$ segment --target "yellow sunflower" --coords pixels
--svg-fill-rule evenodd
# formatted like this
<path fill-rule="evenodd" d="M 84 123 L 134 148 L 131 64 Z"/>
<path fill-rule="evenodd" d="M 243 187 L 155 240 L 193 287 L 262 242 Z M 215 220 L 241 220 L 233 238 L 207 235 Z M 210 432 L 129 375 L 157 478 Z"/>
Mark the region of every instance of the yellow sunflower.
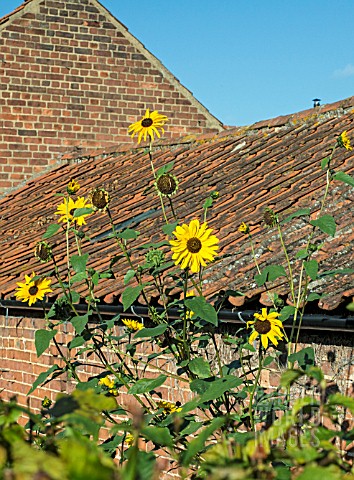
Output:
<path fill-rule="evenodd" d="M 113 380 L 108 376 L 105 377 L 100 379 L 98 383 L 101 386 L 105 387 L 108 391 L 111 394 L 115 396 L 119 395 L 118 394 L 118 390 L 115 387 L 115 381 Z"/>
<path fill-rule="evenodd" d="M 129 126 L 128 131 L 132 138 L 138 133 L 138 144 L 143 137 L 145 142 L 148 134 L 152 142 L 154 139 L 154 132 L 160 138 L 159 128 L 163 134 L 164 133 L 163 124 L 169 119 L 165 116 L 160 114 L 156 111 L 150 112 L 148 108 L 144 116 L 141 120 L 134 123 Z"/>
<path fill-rule="evenodd" d="M 67 186 L 67 193 L 70 195 L 74 195 L 80 188 L 80 186 L 78 182 L 77 182 L 73 179 L 72 178 Z"/>
<path fill-rule="evenodd" d="M 177 404 L 170 402 L 162 400 L 160 400 L 156 402 L 158 407 L 163 409 L 165 414 L 170 414 L 175 412 L 179 412 L 183 409 L 179 406 L 180 404 L 178 401 Z"/>
<path fill-rule="evenodd" d="M 207 223 L 200 224 L 197 219 L 191 221 L 189 225 L 185 224 L 176 227 L 176 229 L 173 233 L 177 239 L 175 240 L 170 240 L 171 248 L 173 253 L 172 258 L 177 266 L 179 263 L 182 269 L 190 268 L 193 274 L 200 271 L 202 267 L 206 266 L 206 261 L 210 262 L 213 260 L 219 247 L 217 245 L 219 241 L 215 235 L 212 235 L 212 229 L 208 228 Z"/>
<path fill-rule="evenodd" d="M 61 216 L 57 222 L 76 222 L 78 226 L 86 224 L 85 218 L 90 215 L 90 213 L 84 214 L 74 218 L 74 213 L 76 209 L 87 208 L 92 208 L 92 205 L 83 197 L 78 197 L 76 201 L 71 198 L 64 198 L 62 203 L 57 206 L 57 211 L 54 213 Z"/>
<path fill-rule="evenodd" d="M 122 323 L 132 332 L 135 332 L 140 330 L 145 327 L 144 326 L 143 324 L 135 320 L 127 319 L 122 319 Z"/>
<path fill-rule="evenodd" d="M 244 222 L 242 222 L 239 227 L 238 230 L 241 233 L 248 234 L 250 230 L 248 224 L 247 224 Z"/>
<path fill-rule="evenodd" d="M 352 150 L 353 148 L 351 145 L 351 143 L 346 130 L 341 133 L 341 134 L 338 138 L 338 143 L 340 147 L 344 147 L 347 150 Z"/>
<path fill-rule="evenodd" d="M 247 329 L 252 325 L 253 327 L 253 331 L 249 338 L 249 343 L 252 344 L 255 339 L 260 335 L 262 344 L 265 349 L 268 347 L 268 339 L 276 346 L 278 345 L 278 339 L 282 339 L 284 337 L 284 333 L 280 330 L 283 328 L 282 322 L 277 318 L 280 314 L 276 312 L 272 312 L 268 314 L 266 308 L 262 308 L 262 314 L 256 313 L 255 312 L 254 316 L 256 320 L 247 322 Z"/>
<path fill-rule="evenodd" d="M 22 302 L 28 302 L 29 306 L 33 304 L 38 300 L 43 300 L 46 293 L 47 294 L 53 291 L 49 287 L 51 281 L 50 279 L 40 278 L 34 281 L 35 273 L 33 272 L 31 276 L 25 275 L 25 282 L 17 282 L 18 287 L 15 295 L 18 300 L 22 300 Z"/>

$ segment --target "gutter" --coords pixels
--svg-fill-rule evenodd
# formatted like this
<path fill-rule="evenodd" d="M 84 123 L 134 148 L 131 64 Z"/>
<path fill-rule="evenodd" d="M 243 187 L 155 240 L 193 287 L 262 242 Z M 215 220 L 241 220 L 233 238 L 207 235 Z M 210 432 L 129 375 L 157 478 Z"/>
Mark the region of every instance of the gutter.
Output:
<path fill-rule="evenodd" d="M 354 333 L 354 316 L 346 316 L 323 314 L 305 314 L 302 321 L 301 330 L 314 330 L 316 334 L 320 335 L 324 332 L 339 332 Z M 12 316 L 19 317 L 26 316 L 30 312 L 36 312 L 36 317 L 44 318 L 43 309 L 49 310 L 55 302 L 47 302 L 36 306 L 36 304 L 30 307 L 22 302 L 13 300 L 0 300 L 0 313 L 4 313 L 7 318 L 12 310 Z M 130 307 L 129 311 L 123 312 L 123 305 L 100 305 L 99 308 L 101 315 L 111 317 L 124 314 L 124 317 L 133 318 L 139 317 L 144 318 L 148 318 L 149 316 L 147 307 L 139 305 Z M 254 314 L 260 310 L 240 310 L 236 311 L 225 309 L 221 309 L 218 314 L 219 320 L 225 324 L 232 324 L 240 326 L 245 325 L 247 321 L 254 320 Z M 180 317 L 180 309 L 176 308 L 170 308 L 168 312 L 169 317 L 174 319 Z M 79 313 L 85 314 L 87 310 L 87 304 L 77 304 L 75 307 Z M 284 325 L 285 329 L 291 328 L 293 318 L 291 315 Z M 161 313 L 165 310 L 161 307 L 156 307 L 157 313 Z"/>

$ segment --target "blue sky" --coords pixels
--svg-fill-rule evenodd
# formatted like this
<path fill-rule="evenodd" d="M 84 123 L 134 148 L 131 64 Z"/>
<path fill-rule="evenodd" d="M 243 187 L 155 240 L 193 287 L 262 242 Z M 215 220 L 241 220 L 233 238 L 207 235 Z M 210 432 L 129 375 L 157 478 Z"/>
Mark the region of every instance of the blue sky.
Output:
<path fill-rule="evenodd" d="M 320 98 L 322 104 L 334 102 L 354 95 L 354 0 L 181 0 L 169 1 L 163 0 L 145 1 L 101 0 L 102 4 L 136 36 L 194 95 L 209 111 L 227 125 L 247 125 L 257 121 L 295 112 L 312 107 L 312 98 Z M 0 0 L 0 17 L 8 13 L 20 4 L 22 0 Z"/>

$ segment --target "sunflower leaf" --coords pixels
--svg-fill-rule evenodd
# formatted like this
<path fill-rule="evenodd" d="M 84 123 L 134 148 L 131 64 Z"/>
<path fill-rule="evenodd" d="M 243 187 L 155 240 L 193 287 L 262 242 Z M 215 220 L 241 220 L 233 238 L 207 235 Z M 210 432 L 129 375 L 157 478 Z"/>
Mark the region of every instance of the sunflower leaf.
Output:
<path fill-rule="evenodd" d="M 38 386 L 39 385 L 44 383 L 44 382 L 53 372 L 57 370 L 61 370 L 59 366 L 57 364 L 53 364 L 47 371 L 41 373 L 33 383 L 31 388 L 28 392 L 27 395 L 31 394 Z"/>
<path fill-rule="evenodd" d="M 57 332 L 57 330 L 48 330 L 40 329 L 42 330 L 37 330 L 35 333 L 35 344 L 37 356 L 40 357 L 45 350 L 49 347 L 50 342 L 55 336 Z"/>
<path fill-rule="evenodd" d="M 143 286 L 139 285 L 134 287 L 130 287 L 128 286 L 123 292 L 121 298 L 121 300 L 123 304 L 123 311 L 126 311 L 134 302 L 138 297 L 143 289 Z"/>
<path fill-rule="evenodd" d="M 82 208 L 76 208 L 74 212 L 73 213 L 73 218 L 77 218 L 82 216 L 84 215 L 88 215 L 94 212 L 94 209 L 86 207 Z"/>
<path fill-rule="evenodd" d="M 43 239 L 47 239 L 53 236 L 60 230 L 61 226 L 60 224 L 50 224 L 42 237 Z"/>
<path fill-rule="evenodd" d="M 354 187 L 354 178 L 351 176 L 343 172 L 339 171 L 333 175 L 334 180 L 335 179 L 338 180 L 347 184 L 353 187 Z"/>
<path fill-rule="evenodd" d="M 308 261 L 304 261 L 304 267 L 307 274 L 313 281 L 316 280 L 318 272 L 318 262 L 315 260 L 310 260 Z"/>
<path fill-rule="evenodd" d="M 174 165 L 174 161 L 172 161 L 167 164 L 159 168 L 156 173 L 156 177 L 160 177 L 159 176 L 167 173 L 173 169 Z"/>
<path fill-rule="evenodd" d="M 178 224 L 178 222 L 174 222 L 174 223 L 163 225 L 162 228 L 163 233 L 169 236 L 171 236 L 176 228 Z"/>
<path fill-rule="evenodd" d="M 86 270 L 86 265 L 88 260 L 89 254 L 87 253 L 83 255 L 72 255 L 70 259 L 70 262 L 73 268 L 76 273 L 84 273 Z"/>
<path fill-rule="evenodd" d="M 317 227 L 323 232 L 333 237 L 335 236 L 336 230 L 336 224 L 334 218 L 330 215 L 324 215 L 315 220 L 310 221 L 310 224 L 316 227 Z"/>
<path fill-rule="evenodd" d="M 166 381 L 167 377 L 166 375 L 160 375 L 159 377 L 152 379 L 148 379 L 144 378 L 139 380 L 132 386 L 128 392 L 130 394 L 141 394 L 150 392 L 156 388 L 160 386 Z"/>
<path fill-rule="evenodd" d="M 141 232 L 131 229 L 127 228 L 123 232 L 116 234 L 117 238 L 120 238 L 125 240 L 136 239 L 140 233 Z"/>
<path fill-rule="evenodd" d="M 71 322 L 74 327 L 77 334 L 80 335 L 82 332 L 84 330 L 89 318 L 89 313 L 87 313 L 87 314 L 79 316 L 76 316 L 71 319 Z"/>
<path fill-rule="evenodd" d="M 218 320 L 217 313 L 213 306 L 206 301 L 204 297 L 195 297 L 190 299 L 186 299 L 184 302 L 187 308 L 203 320 L 216 326 L 218 324 Z"/>

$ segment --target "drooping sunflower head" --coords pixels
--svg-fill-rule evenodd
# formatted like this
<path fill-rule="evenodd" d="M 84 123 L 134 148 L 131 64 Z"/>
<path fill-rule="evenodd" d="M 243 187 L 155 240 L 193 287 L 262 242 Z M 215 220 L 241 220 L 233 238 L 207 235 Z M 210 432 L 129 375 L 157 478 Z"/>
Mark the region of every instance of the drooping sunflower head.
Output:
<path fill-rule="evenodd" d="M 158 177 L 155 183 L 155 186 L 159 194 L 163 195 L 164 196 L 168 196 L 172 195 L 176 193 L 178 188 L 178 182 L 177 178 L 173 175 L 169 173 L 166 173 L 159 176 Z"/>
<path fill-rule="evenodd" d="M 248 234 L 250 230 L 248 225 L 244 222 L 242 222 L 239 227 L 238 230 L 239 232 L 244 234 Z"/>
<path fill-rule="evenodd" d="M 168 119 L 166 116 L 160 114 L 156 111 L 150 112 L 148 108 L 144 116 L 141 120 L 134 123 L 129 126 L 128 131 L 132 138 L 138 133 L 138 144 L 140 143 L 142 138 L 146 141 L 148 135 L 150 140 L 154 142 L 154 135 L 155 133 L 159 139 L 160 135 L 159 129 L 163 134 L 164 132 L 163 126 Z"/>
<path fill-rule="evenodd" d="M 68 199 L 64 198 L 62 203 L 57 206 L 57 210 L 55 214 L 60 215 L 58 222 L 69 223 L 75 222 L 78 226 L 86 225 L 86 219 L 92 212 L 88 211 L 92 208 L 92 204 L 88 200 L 83 197 L 78 197 L 75 202 L 71 197 Z M 74 212 L 79 209 L 84 209 L 82 214 L 78 215 Z"/>
<path fill-rule="evenodd" d="M 108 192 L 103 188 L 96 188 L 91 191 L 90 196 L 91 203 L 93 208 L 96 210 L 100 211 L 104 211 L 108 206 L 110 201 L 110 197 Z"/>
<path fill-rule="evenodd" d="M 277 318 L 280 314 L 276 312 L 272 312 L 268 314 L 266 308 L 262 308 L 262 314 L 256 313 L 254 314 L 255 320 L 247 322 L 247 329 L 251 326 L 253 327 L 253 331 L 249 338 L 249 343 L 252 344 L 260 334 L 262 346 L 266 349 L 268 347 L 268 343 L 269 339 L 276 347 L 278 344 L 278 340 L 280 340 L 284 337 L 283 328 L 282 322 Z"/>
<path fill-rule="evenodd" d="M 347 150 L 352 150 L 353 148 L 351 145 L 351 143 L 346 130 L 342 132 L 337 139 L 337 143 L 339 147 L 345 148 Z"/>
<path fill-rule="evenodd" d="M 69 195 L 73 195 L 77 193 L 77 192 L 80 188 L 80 186 L 78 182 L 77 182 L 73 179 L 71 179 L 67 186 L 67 192 Z"/>
<path fill-rule="evenodd" d="M 176 236 L 176 240 L 170 240 L 171 248 L 173 253 L 172 258 L 177 266 L 179 263 L 182 269 L 190 269 L 192 273 L 197 273 L 209 262 L 213 261 L 219 246 L 218 248 L 219 239 L 214 235 L 212 235 L 212 229 L 208 227 L 206 222 L 200 225 L 198 219 L 190 221 L 189 225 L 185 224 L 176 227 L 176 230 L 172 233 Z"/>
<path fill-rule="evenodd" d="M 34 254 L 37 259 L 44 263 L 49 261 L 53 258 L 51 246 L 45 241 L 41 241 L 36 244 L 34 251 Z"/>
<path fill-rule="evenodd" d="M 43 300 L 46 294 L 52 292 L 52 289 L 48 288 L 52 281 L 50 279 L 42 278 L 36 278 L 34 271 L 31 276 L 25 275 L 25 282 L 17 282 L 18 287 L 16 290 L 15 297 L 23 302 L 28 302 L 29 306 L 33 304 L 38 300 Z"/>
<path fill-rule="evenodd" d="M 274 211 L 271 209 L 267 207 L 264 212 L 263 217 L 263 219 L 266 225 L 273 227 L 277 222 L 277 217 Z"/>
<path fill-rule="evenodd" d="M 123 324 L 125 325 L 130 332 L 135 332 L 140 330 L 144 328 L 144 325 L 141 323 L 135 320 L 129 319 L 121 319 Z"/>

